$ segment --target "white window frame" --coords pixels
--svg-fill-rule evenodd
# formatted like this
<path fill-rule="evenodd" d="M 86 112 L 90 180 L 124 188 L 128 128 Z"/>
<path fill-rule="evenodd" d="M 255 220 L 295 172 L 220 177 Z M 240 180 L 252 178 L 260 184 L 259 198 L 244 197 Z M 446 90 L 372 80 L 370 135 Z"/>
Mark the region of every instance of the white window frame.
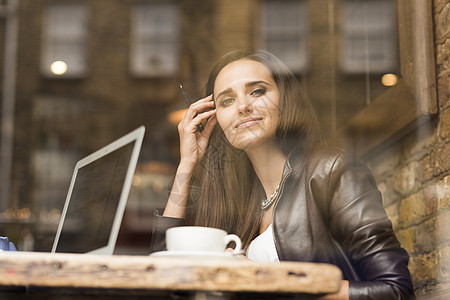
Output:
<path fill-rule="evenodd" d="M 86 52 L 87 36 L 88 9 L 85 4 L 74 2 L 66 2 L 62 3 L 54 2 L 48 5 L 44 11 L 42 52 L 41 63 L 41 68 L 42 74 L 48 77 L 78 78 L 86 75 L 87 71 L 87 56 Z M 52 72 L 51 65 L 56 61 L 61 61 L 67 64 L 67 72 L 57 75 Z"/>
<path fill-rule="evenodd" d="M 306 72 L 308 65 L 308 22 L 307 5 L 306 1 L 300 0 L 266 0 L 261 3 L 261 47 L 266 50 L 272 53 L 283 61 L 293 72 L 298 74 Z"/>
<path fill-rule="evenodd" d="M 131 20 L 131 43 L 130 70 L 131 74 L 137 77 L 168 77 L 176 75 L 179 69 L 179 51 L 180 45 L 179 38 L 180 32 L 179 19 L 179 7 L 177 2 L 173 1 L 156 1 L 152 2 L 136 4 L 132 7 Z"/>
<path fill-rule="evenodd" d="M 394 71 L 397 64 L 397 50 L 396 17 L 395 0 L 344 0 L 341 18 L 342 29 L 341 40 L 340 63 L 342 71 L 349 73 L 381 73 Z"/>

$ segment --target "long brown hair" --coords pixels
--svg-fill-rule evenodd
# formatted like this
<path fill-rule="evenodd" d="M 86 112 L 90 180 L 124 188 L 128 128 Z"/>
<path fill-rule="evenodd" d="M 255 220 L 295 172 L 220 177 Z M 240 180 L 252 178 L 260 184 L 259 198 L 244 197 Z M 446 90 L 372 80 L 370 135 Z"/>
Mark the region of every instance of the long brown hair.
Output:
<path fill-rule="evenodd" d="M 265 195 L 261 185 L 247 156 L 244 151 L 234 148 L 227 140 L 221 128 L 217 123 L 214 129 L 204 156 L 195 169 L 192 182 L 187 213 L 187 222 L 194 225 L 220 228 L 240 236 L 245 248 L 258 234 L 262 216 L 260 204 Z M 216 64 L 211 72 L 205 89 L 208 96 L 213 93 L 216 78 L 221 70 L 230 63 L 240 60 L 251 60 L 259 62 L 266 66 L 270 72 L 280 92 L 279 122 L 276 132 L 276 137 L 282 151 L 287 155 L 295 148 L 309 151 L 321 144 L 323 140 L 315 113 L 310 102 L 297 79 L 289 69 L 275 56 L 265 51 L 258 51 L 250 52 L 238 50 L 224 55 Z"/>

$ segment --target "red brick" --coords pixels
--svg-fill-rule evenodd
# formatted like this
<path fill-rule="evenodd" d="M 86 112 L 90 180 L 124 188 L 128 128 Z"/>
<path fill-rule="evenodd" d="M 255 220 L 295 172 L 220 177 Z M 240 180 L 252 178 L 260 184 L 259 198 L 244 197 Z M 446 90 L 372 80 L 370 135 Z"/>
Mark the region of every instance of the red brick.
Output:
<path fill-rule="evenodd" d="M 400 225 L 407 226 L 420 223 L 426 215 L 426 208 L 425 199 L 423 193 L 419 192 L 408 197 L 402 200 L 400 204 L 399 215 L 399 219 Z"/>
<path fill-rule="evenodd" d="M 450 210 L 448 209 L 443 211 L 442 211 L 438 214 L 436 218 L 437 234 L 438 241 L 441 243 L 450 243 Z"/>
<path fill-rule="evenodd" d="M 425 284 L 429 282 L 437 280 L 437 255 L 435 251 L 432 252 L 425 254 L 416 255 L 411 257 L 409 266 L 413 280 L 415 284 Z"/>
<path fill-rule="evenodd" d="M 438 95 L 437 93 L 438 99 L 439 107 L 441 111 L 445 109 L 450 107 L 450 79 L 449 81 L 450 75 L 450 59 L 448 53 L 444 55 L 444 49 L 440 49 L 442 50 L 438 50 L 438 53 L 442 53 L 436 58 L 442 60 L 442 64 L 436 66 L 438 74 L 436 79 L 437 83 Z M 443 46 L 438 46 L 438 49 L 442 47 L 443 48 L 450 49 L 450 40 L 449 38 Z"/>
<path fill-rule="evenodd" d="M 395 204 L 389 205 L 385 207 L 385 210 L 387 214 L 393 225 L 394 229 L 398 227 L 399 221 L 399 213 L 398 206 L 395 202 Z"/>
<path fill-rule="evenodd" d="M 450 207 L 450 175 L 445 177 L 442 180 L 436 184 L 436 188 L 437 206 L 438 210 L 442 210 L 447 209 Z"/>
<path fill-rule="evenodd" d="M 387 180 L 387 184 L 391 185 L 392 192 L 393 192 L 399 195 L 408 195 L 413 192 L 417 188 L 420 177 L 420 172 L 421 167 L 419 163 L 414 161 L 400 168 L 392 170 L 392 176 Z"/>
<path fill-rule="evenodd" d="M 450 143 L 447 143 L 436 147 L 434 151 L 432 153 L 431 159 L 431 163 L 433 167 L 433 176 L 437 176 L 449 170 L 450 170 Z"/>
<path fill-rule="evenodd" d="M 386 182 L 387 186 L 387 190 L 388 190 L 395 195 L 404 195 L 403 182 L 402 178 L 402 174 L 397 168 L 396 170 L 392 172 L 392 176 L 389 176 Z"/>
<path fill-rule="evenodd" d="M 437 189 L 436 185 L 432 184 L 424 189 L 425 200 L 426 204 L 426 213 L 427 215 L 431 215 L 435 213 L 437 208 L 437 198 L 436 189 Z"/>
<path fill-rule="evenodd" d="M 413 227 L 409 227 L 409 228 L 402 230 L 397 231 L 396 234 L 397 239 L 399 240 L 403 248 L 410 254 L 414 252 L 414 245 L 416 244 L 415 235 L 415 228 Z"/>
<path fill-rule="evenodd" d="M 450 108 L 448 108 L 440 112 L 439 129 L 439 135 L 441 139 L 445 141 L 449 141 L 450 139 Z"/>
<path fill-rule="evenodd" d="M 417 253 L 427 253 L 433 251 L 436 247 L 436 225 L 435 218 L 432 218 L 420 224 L 416 228 L 416 236 L 417 236 L 415 248 Z"/>
<path fill-rule="evenodd" d="M 433 3 L 433 9 L 435 14 L 437 14 L 441 12 L 447 4 L 448 5 L 449 5 L 448 0 L 434 0 Z"/>
<path fill-rule="evenodd" d="M 439 262 L 439 274 L 438 272 L 440 282 L 450 282 L 450 246 L 446 246 L 439 250 L 438 254 Z"/>
<path fill-rule="evenodd" d="M 450 26 L 449 22 L 450 18 L 450 6 L 447 1 L 446 5 L 445 5 L 441 3 L 441 5 L 435 5 L 435 12 L 434 10 L 435 16 L 435 38 L 437 42 L 438 43 L 447 39 L 450 38 Z"/>
<path fill-rule="evenodd" d="M 388 177 L 388 180 L 384 182 L 379 183 L 378 186 L 379 189 L 382 194 L 384 207 L 385 206 L 386 207 L 398 202 L 399 200 L 399 194 L 391 185 L 391 179 L 390 181 Z"/>
<path fill-rule="evenodd" d="M 434 169 L 432 165 L 431 164 L 431 156 L 429 155 L 424 156 L 419 163 L 418 172 L 419 180 L 422 184 L 434 178 L 433 173 L 434 173 Z"/>

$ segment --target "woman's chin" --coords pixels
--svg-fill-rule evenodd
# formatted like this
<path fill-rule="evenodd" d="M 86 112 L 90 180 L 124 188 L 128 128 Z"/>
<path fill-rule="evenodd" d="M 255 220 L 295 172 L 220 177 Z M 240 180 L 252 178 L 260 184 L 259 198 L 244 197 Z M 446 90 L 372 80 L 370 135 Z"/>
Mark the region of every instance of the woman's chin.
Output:
<path fill-rule="evenodd" d="M 238 139 L 231 141 L 230 142 L 232 146 L 236 148 L 244 151 L 256 148 L 257 147 L 262 144 L 262 143 L 261 139 L 254 136 L 250 136 L 252 137 L 242 137 Z"/>

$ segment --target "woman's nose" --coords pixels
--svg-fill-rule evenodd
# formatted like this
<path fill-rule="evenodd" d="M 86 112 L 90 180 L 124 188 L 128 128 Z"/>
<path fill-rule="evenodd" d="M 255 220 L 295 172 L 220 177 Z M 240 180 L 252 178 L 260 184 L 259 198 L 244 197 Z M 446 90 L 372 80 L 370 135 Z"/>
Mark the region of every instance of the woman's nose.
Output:
<path fill-rule="evenodd" d="M 253 108 L 251 102 L 245 97 L 240 97 L 239 102 L 238 108 L 239 112 L 239 114 L 244 114 L 253 112 Z"/>

